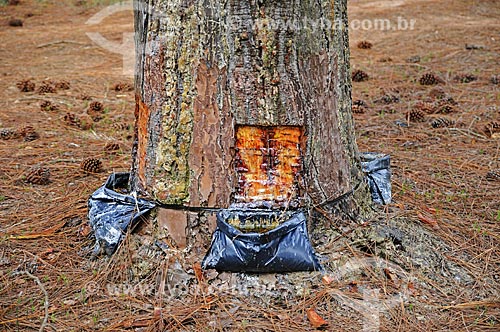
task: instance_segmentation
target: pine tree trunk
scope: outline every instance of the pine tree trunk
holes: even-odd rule
[[[244,207],[291,208],[316,206],[330,202],[343,195],[350,198],[341,208],[352,217],[362,215],[369,202],[369,193],[364,183],[354,135],[351,100],[346,0],[230,1],[208,0],[203,1],[154,0],[147,2],[135,0],[137,65],[136,72],[136,141],[133,153],[131,189],[160,202],[167,210],[160,219],[176,219],[180,209]],[[187,227],[188,219],[180,227]]]

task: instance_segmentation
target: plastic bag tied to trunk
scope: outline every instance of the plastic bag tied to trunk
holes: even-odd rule
[[[303,211],[286,212],[287,220],[270,231],[259,233],[255,232],[245,233],[226,222],[237,218],[244,223],[248,221],[253,224],[252,219],[265,218],[272,220],[279,217],[280,211],[247,211],[221,210],[217,216],[217,227],[213,235],[211,246],[202,263],[204,269],[216,269],[220,271],[241,272],[281,272],[304,271],[316,271],[322,269],[309,240],[306,224],[306,218]]]
[[[135,225],[141,217],[155,207],[155,203],[142,199],[138,199],[125,193],[129,179],[129,173],[115,173],[110,175],[105,184],[93,193],[88,201],[89,209],[89,221],[95,235],[96,241],[94,252],[96,254],[102,251],[109,255],[113,254],[121,241],[124,234],[128,227]],[[116,191],[120,189],[123,193]]]
[[[388,204],[392,201],[391,184],[390,155],[376,153],[361,153],[362,169],[365,173],[368,182],[372,199],[376,203],[382,205]]]

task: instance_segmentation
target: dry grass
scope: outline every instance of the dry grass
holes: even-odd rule
[[[31,143],[20,139],[0,141],[0,331],[38,331],[45,317],[44,331],[126,331],[202,330],[281,331],[314,330],[306,318],[306,310],[312,307],[330,323],[329,330],[359,331],[363,317],[338,300],[338,291],[361,297],[351,282],[321,284],[321,276],[311,276],[301,295],[278,300],[219,292],[190,272],[191,287],[199,286],[200,292],[175,300],[156,290],[164,288],[176,259],[157,255],[150,260],[158,266],[139,282],[131,279],[127,268],[134,259],[137,237],[129,236],[117,254],[110,259],[89,260],[92,243],[85,228],[87,198],[111,172],[128,170],[130,163],[131,131],[124,125],[133,121],[133,96],[131,92],[114,92],[113,84],[131,81],[121,76],[121,57],[102,50],[87,38],[85,22],[98,9],[91,6],[62,6],[52,2],[22,1],[20,6],[0,7],[0,23],[16,17],[25,20],[22,28],[2,27],[0,56],[1,128],[32,125],[42,136]],[[482,129],[489,121],[500,121],[500,95],[498,86],[490,83],[490,76],[499,74],[500,48],[498,42],[500,7],[495,1],[407,1],[399,7],[381,6],[399,1],[363,1],[351,3],[350,19],[398,18],[417,19],[414,31],[352,31],[352,65],[367,72],[370,80],[353,84],[353,99],[364,99],[368,106],[364,113],[355,115],[359,149],[388,153],[392,155],[394,203],[385,212],[385,218],[404,217],[410,223],[420,223],[444,240],[452,249],[445,256],[466,271],[475,281],[466,287],[456,281],[444,284],[428,278],[417,269],[409,272],[420,282],[411,289],[411,297],[381,315],[381,331],[496,331],[499,325],[499,286],[500,182],[486,180],[487,171],[500,169],[500,139],[488,136]],[[435,102],[428,94],[433,87],[421,86],[418,81],[422,73],[437,72],[446,82],[439,86],[457,102],[456,112],[448,114],[456,123],[453,127],[433,129],[428,122],[406,124],[405,114],[419,102]],[[81,100],[84,93],[107,107],[105,118],[86,131],[64,123],[64,114],[69,111],[83,117],[90,101]],[[30,78],[38,85],[46,79],[71,81],[71,89],[51,94],[19,93],[16,82]],[[109,38],[120,40],[123,30],[132,31],[131,17],[122,13],[103,24],[102,28]],[[374,271],[358,278],[357,283],[379,288],[389,296],[399,290],[390,280]],[[51,183],[44,186],[26,184],[22,179],[29,168],[39,164],[51,169]],[[87,157],[97,157],[103,161],[106,171],[99,174],[86,174],[79,169],[80,162]],[[125,288],[113,293],[108,287],[132,282],[136,285],[153,285],[128,294]],[[458,83],[452,78],[461,73],[474,73],[479,80],[469,83]],[[60,106],[59,111],[41,112],[39,104],[45,99]],[[113,154],[103,148],[110,141],[120,142],[121,150]],[[348,246],[343,250],[351,256],[363,258],[366,254]],[[385,104],[379,101],[384,94],[397,95],[398,101]],[[359,49],[354,46],[363,39],[373,43],[372,49]],[[410,63],[405,59],[420,55],[420,63]],[[474,50],[465,49],[465,43],[484,47]],[[438,115],[426,115],[430,120]]]

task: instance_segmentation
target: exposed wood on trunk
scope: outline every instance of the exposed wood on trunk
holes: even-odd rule
[[[301,181],[300,176],[302,169],[302,161],[303,137],[302,128],[297,126],[280,126],[270,127],[248,126],[238,126],[236,136],[236,154],[234,163],[238,179],[238,184],[234,202],[244,206],[262,207],[266,208],[273,207],[297,207],[300,203],[299,198],[298,185]]]

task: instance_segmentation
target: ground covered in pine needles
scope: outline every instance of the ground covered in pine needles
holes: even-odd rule
[[[391,154],[394,203],[379,212],[379,218],[343,232],[329,243],[322,243],[318,251],[334,248],[326,265],[339,268],[341,275],[299,274],[301,283],[294,274],[263,276],[201,273],[196,265],[186,273],[169,250],[143,246],[147,233],[129,235],[113,258],[90,259],[93,240],[86,218],[88,197],[112,172],[129,170],[134,102],[131,77],[122,75],[122,56],[100,48],[87,37],[85,32],[99,32],[108,39],[121,43],[124,33],[133,31],[131,11],[119,11],[96,26],[84,23],[106,5],[105,1],[0,1],[0,108],[0,331],[202,331],[297,331],[304,330],[359,331],[367,320],[366,312],[381,312],[367,324],[382,331],[494,331],[500,328],[500,262],[498,245],[500,230],[500,6],[496,0],[423,1],[350,1],[351,41],[354,113],[359,150]],[[380,29],[380,19],[414,21],[414,29]],[[364,262],[367,266],[347,268],[349,262]],[[369,289],[377,290],[378,296],[367,297]],[[375,263],[375,256],[384,258],[382,265]],[[375,229],[374,234],[357,228]]]

